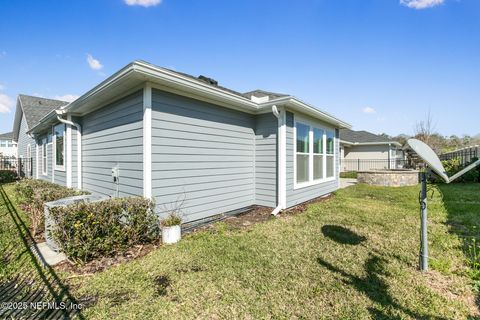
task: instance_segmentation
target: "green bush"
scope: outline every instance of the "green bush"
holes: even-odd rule
[[[133,245],[152,242],[160,236],[158,218],[154,211],[155,204],[150,200],[138,197],[131,198],[120,198],[90,203],[78,203],[63,207],[56,207],[51,209],[51,215],[56,225],[53,230],[53,236],[55,240],[61,247],[64,253],[72,260],[78,262],[86,262],[104,256],[113,256],[124,251]]]
[[[160,223],[162,227],[169,227],[179,225],[181,225],[182,219],[180,216],[180,215],[174,213],[170,213],[167,217],[161,220]]]
[[[465,168],[461,163],[459,158],[452,159],[441,161],[449,177],[455,174]],[[471,170],[466,173],[453,182],[480,182],[480,168],[478,167]],[[478,160],[477,158],[473,158],[471,162],[472,163]]]
[[[27,179],[22,179],[16,183],[15,190],[19,196],[19,199],[21,207],[27,214],[29,217],[33,236],[38,236],[42,234],[44,230],[44,203],[57,200],[64,198],[88,193],[83,191],[79,191],[61,186],[56,184],[41,180]]]
[[[357,172],[355,171],[350,171],[346,172],[341,172],[340,174],[340,178],[348,178],[357,179]]]
[[[13,182],[17,180],[17,175],[16,171],[10,170],[0,170],[0,183],[8,183]]]

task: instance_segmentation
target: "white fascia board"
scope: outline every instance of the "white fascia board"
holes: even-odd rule
[[[380,145],[394,145],[399,147],[403,146],[398,142],[394,141],[390,142],[365,142],[361,143],[357,142],[351,142],[343,140],[340,140],[341,145],[342,144],[354,146],[361,146]]]

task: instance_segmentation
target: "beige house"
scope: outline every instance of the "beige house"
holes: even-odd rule
[[[405,158],[404,153],[399,142],[387,139],[385,137],[365,131],[355,131],[347,129],[340,129],[340,145],[341,171],[355,171],[381,169],[395,169],[403,166],[403,162]]]

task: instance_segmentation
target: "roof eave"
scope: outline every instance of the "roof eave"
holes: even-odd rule
[[[293,96],[287,96],[268,101],[259,105],[259,110],[264,110],[270,108],[274,105],[284,105],[313,117],[334,125],[340,129],[350,129],[352,126],[348,123],[341,120],[331,115],[308,104]]]
[[[399,147],[403,147],[402,146],[399,142],[395,141],[377,142],[353,142],[340,139],[340,143],[348,145],[356,146],[367,145],[395,145]]]

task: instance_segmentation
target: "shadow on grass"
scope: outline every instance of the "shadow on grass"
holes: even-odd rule
[[[51,267],[42,263],[37,257],[39,253],[32,236],[29,230],[1,185],[0,186],[0,203],[3,202],[9,215],[13,222],[15,231],[20,240],[22,248],[11,246],[5,249],[0,253],[3,264],[16,263],[19,267],[15,270],[16,276],[0,282],[0,301],[8,304],[0,309],[0,317],[7,319],[70,319],[75,318],[84,319],[78,307],[78,303],[70,294],[68,288],[64,285]]]
[[[369,313],[373,319],[401,319],[404,317],[392,315],[393,311],[399,311],[414,319],[442,319],[432,317],[429,315],[423,315],[412,311],[400,305],[388,292],[388,286],[381,277],[386,275],[384,266],[387,262],[387,260],[373,253],[367,260],[364,265],[366,273],[365,277],[360,277],[348,273],[340,268],[335,266],[319,257],[317,260],[318,264],[327,269],[340,275],[345,278],[344,283],[353,287],[359,292],[364,294],[373,302],[379,304],[382,308],[368,308]]]
[[[335,225],[325,225],[321,228],[323,235],[341,244],[358,245],[365,241],[367,238],[359,235],[352,231],[347,228],[341,226]]]
[[[462,249],[469,263],[472,270],[470,275],[473,280],[477,282],[478,289],[480,290],[480,183],[456,183],[454,184],[439,184],[437,185],[443,196],[443,204],[447,212],[447,223],[449,227],[449,231],[459,237],[463,243]],[[478,308],[480,309],[480,291],[475,300]]]

